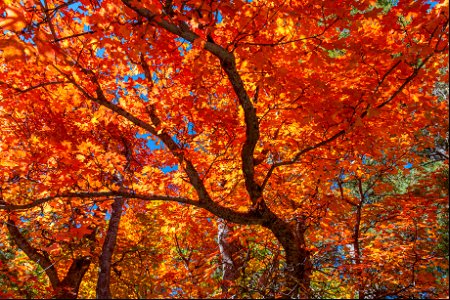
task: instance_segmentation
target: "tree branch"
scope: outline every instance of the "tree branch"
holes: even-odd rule
[[[169,201],[176,202],[193,205],[197,205],[198,201],[180,197],[175,197],[159,195],[139,195],[132,192],[111,191],[107,192],[71,192],[59,194],[39,199],[27,204],[21,205],[9,204],[5,202],[0,202],[0,210],[8,210],[12,211],[29,209],[54,200],[60,198],[108,198],[120,196],[122,197],[131,198],[148,201]],[[109,201],[109,199],[103,201]]]
[[[261,187],[264,189],[274,170],[279,167],[287,165],[295,164],[299,159],[302,155],[312,150],[316,149],[329,143],[335,140],[346,132],[345,130],[341,130],[329,138],[318,143],[312,146],[307,147],[297,153],[292,160],[283,162],[279,162],[272,165],[264,179],[263,183]]]
[[[241,76],[237,73],[235,58],[233,54],[217,44],[206,40],[203,47],[219,59],[222,67],[226,74],[238,98],[240,104],[244,111],[244,117],[246,125],[246,138],[241,152],[242,164],[246,188],[254,205],[261,200],[262,191],[260,186],[254,181],[254,160],[253,155],[256,144],[259,139],[259,124],[256,114],[256,110],[251,101],[246,91]],[[139,15],[143,16],[150,22],[192,43],[200,37],[185,26],[182,28],[161,18],[156,14],[145,8],[139,8],[134,6],[132,0],[121,0],[125,5],[133,10]]]
[[[85,274],[88,270],[91,263],[90,257],[80,257],[82,258],[77,258],[73,260],[69,269],[65,277],[61,282],[61,286],[63,290],[59,292],[57,297],[64,299],[75,299],[77,298],[80,285]]]
[[[287,44],[294,43],[311,39],[318,39],[328,31],[336,22],[340,20],[340,18],[336,18],[327,26],[320,33],[312,35],[308,37],[306,37],[284,41],[285,36],[276,42],[270,43],[265,43],[245,42],[240,43],[238,44],[245,45],[249,45],[265,47],[271,47],[282,46]]]
[[[55,297],[59,299],[76,299],[78,294],[80,284],[91,263],[90,257],[82,257],[73,260],[67,273],[63,280],[60,282],[54,263],[51,262],[49,254],[44,250],[39,250],[33,247],[22,234],[13,220],[10,217],[6,223],[9,232],[16,245],[32,260],[40,266],[45,272],[49,279],[53,289],[55,292]]]
[[[72,78],[54,66],[57,71],[65,77],[81,92],[89,99],[94,102],[111,110],[125,118],[137,126],[158,137],[168,148],[171,152],[178,160],[182,167],[185,162],[185,169],[191,183],[196,190],[198,194],[200,201],[209,202],[209,203],[213,202],[208,193],[201,179],[192,162],[185,158],[181,148],[176,143],[169,134],[163,131],[162,132],[158,132],[155,127],[134,116],[122,108],[108,101],[101,88],[99,83],[93,74],[93,80],[97,87],[96,93],[97,97],[91,95]],[[157,126],[161,122],[152,108],[149,113],[153,123]],[[147,66],[146,74],[150,74]],[[141,66],[145,67],[144,62]],[[89,72],[88,70],[84,70],[85,72]]]
[[[0,81],[0,84],[6,85],[7,86],[12,89],[13,89],[19,93],[24,93],[32,90],[37,88],[44,87],[50,85],[56,84],[60,84],[69,83],[66,81],[58,81],[46,82],[33,86],[29,87],[25,89],[22,89],[14,87],[6,82]]]
[[[413,80],[417,75],[420,70],[433,55],[435,53],[431,53],[416,67],[411,75],[407,77],[405,81],[403,83],[389,98],[378,105],[377,104],[376,108],[379,109],[383,107],[392,101],[399,93],[403,91],[407,84]],[[364,116],[367,114],[367,111],[363,112]],[[362,119],[363,115],[361,115]]]
[[[110,191],[108,192],[71,192],[47,197],[39,199],[31,203],[23,205],[8,204],[4,202],[0,203],[0,210],[7,210],[12,211],[29,209],[51,201],[60,198],[102,198],[121,197],[129,199],[133,199],[147,201],[163,201],[176,202],[195,206],[204,209],[221,218],[234,223],[247,225],[256,224],[262,224],[263,222],[259,214],[252,211],[246,212],[237,212],[232,209],[222,206],[214,202],[202,202],[186,198],[158,195],[145,195],[137,194],[132,191]],[[99,201],[109,201],[112,199],[107,199]],[[94,200],[97,202],[100,200]]]
[[[281,162],[273,164],[266,175],[262,185],[260,186],[264,189],[270,177],[275,169],[282,166],[295,164],[300,158],[304,154],[312,150],[316,149],[325,145],[335,140],[339,137],[345,134],[349,129],[342,129],[335,134],[329,138],[318,143],[312,146],[307,147],[297,153],[292,160],[288,161]],[[431,53],[415,68],[411,75],[407,77],[400,87],[387,99],[381,103],[376,106],[377,109],[380,109],[395,99],[396,96],[401,93],[406,86],[415,78],[420,70],[433,55],[433,53]],[[379,87],[386,78],[399,64],[397,61],[387,72],[379,83],[375,89],[375,91],[379,89]],[[370,106],[370,105],[358,116],[362,119],[367,116]],[[350,128],[354,123],[355,122],[350,123]]]
[[[51,261],[47,252],[43,250],[41,251],[43,254],[39,253],[37,249],[31,246],[27,240],[22,234],[19,229],[10,217],[6,223],[8,230],[16,245],[32,260],[43,268],[49,279],[52,286],[55,290],[59,287],[60,283],[56,269]]]
[[[92,34],[96,32],[94,31],[91,30],[91,31],[82,32],[77,34],[75,34],[68,36],[54,39],[53,42],[59,42],[64,40],[73,38],[89,34]]]

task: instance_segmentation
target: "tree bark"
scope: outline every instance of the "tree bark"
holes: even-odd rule
[[[75,299],[77,298],[80,285],[85,274],[88,270],[92,260],[88,257],[84,257],[82,258],[74,259],[65,277],[61,282],[56,296],[57,299]]]
[[[356,208],[356,222],[354,228],[353,239],[354,239],[353,243],[354,251],[355,263],[357,267],[357,272],[356,272],[358,280],[357,286],[358,288],[358,299],[365,299],[365,293],[364,284],[362,276],[361,261],[361,252],[359,240],[360,240],[360,234],[361,218],[362,210],[365,199],[365,194],[363,191],[362,182],[360,178],[358,178],[358,188],[360,195],[360,200]]]
[[[222,279],[223,281],[221,287],[223,292],[227,292],[230,286],[230,282],[238,278],[239,276],[239,267],[236,262],[234,257],[239,250],[240,250],[237,244],[229,239],[230,229],[225,220],[221,219],[218,219],[218,242],[222,263],[222,268],[223,274]]]
[[[312,296],[310,285],[310,279],[312,268],[310,253],[307,249],[304,235],[306,228],[305,224],[301,221],[291,224],[284,221],[277,217],[273,221],[263,225],[272,231],[285,250],[286,260],[286,291],[282,293],[284,298],[291,298],[310,299]]]
[[[114,201],[112,205],[112,210],[110,219],[105,240],[102,248],[102,252],[100,256],[100,267],[97,284],[96,291],[96,295],[97,299],[111,299],[110,283],[111,265],[112,257],[116,243],[119,226],[122,213],[123,209],[124,199],[121,197],[117,197]]]
[[[23,235],[13,220],[10,218],[6,224],[11,237],[17,246],[32,260],[41,266],[44,270],[49,279],[55,294],[54,298],[59,299],[76,299],[78,295],[79,287],[85,274],[89,268],[91,261],[90,257],[83,257],[75,259],[72,262],[68,272],[62,281],[59,279],[56,268],[50,259],[50,255],[44,250],[39,250],[33,247]]]

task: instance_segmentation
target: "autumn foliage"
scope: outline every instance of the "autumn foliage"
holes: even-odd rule
[[[104,0],[2,0],[0,12],[0,297],[122,298],[271,298],[439,298],[448,297],[448,224],[442,220],[448,213],[448,91],[443,87],[448,81],[448,1],[330,1]]]

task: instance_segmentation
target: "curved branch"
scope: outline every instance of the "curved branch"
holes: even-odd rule
[[[255,109],[245,89],[242,79],[237,71],[235,59],[234,55],[219,45],[211,41],[205,41],[204,48],[218,58],[223,69],[227,75],[230,82],[238,98],[240,104],[244,111],[244,117],[246,125],[246,138],[241,152],[242,164],[246,188],[254,205],[260,200],[262,193],[261,188],[254,179],[254,160],[253,155],[255,147],[260,135],[259,130],[259,125]],[[149,22],[153,23],[169,32],[174,34],[192,43],[200,37],[185,26],[178,26],[161,18],[155,13],[145,8],[140,8],[133,5],[131,0],[121,0],[125,5],[133,10],[141,16],[146,18]]]
[[[63,37],[55,39],[55,40],[52,41],[54,42],[58,42],[63,41],[67,39],[70,39],[78,37],[89,34],[93,34],[97,31],[90,30],[88,31],[79,33],[68,36]]]
[[[295,164],[299,159],[302,155],[312,150],[316,149],[329,143],[333,141],[344,134],[347,131],[343,130],[341,130],[335,134],[331,137],[316,144],[312,146],[309,146],[300,151],[296,154],[292,160],[276,163],[271,166],[267,174],[264,179],[262,186],[262,189],[264,189],[274,170],[279,167],[287,165]]]
[[[25,89],[21,89],[13,86],[5,82],[1,81],[0,80],[0,84],[1,84],[5,85],[14,90],[18,92],[19,94],[27,92],[32,90],[50,85],[63,84],[69,83],[66,81],[56,81],[40,83],[40,84],[33,86],[31,86]]]
[[[325,145],[335,140],[339,137],[345,134],[349,129],[342,129],[329,138],[318,143],[312,146],[308,146],[297,153],[292,160],[276,163],[272,165],[266,175],[262,185],[262,189],[264,189],[274,170],[279,167],[293,164],[297,163],[301,156],[306,153],[312,150],[316,149]],[[433,55],[433,53],[431,53],[423,59],[423,60],[414,70],[395,91],[386,100],[374,107],[377,109],[381,109],[393,100],[394,100],[396,96],[402,92],[407,85],[409,83],[417,76],[419,72]],[[401,61],[397,61],[387,72],[379,83],[375,89],[375,93],[379,88],[380,86],[389,74],[399,65]],[[369,104],[366,109],[359,115],[360,120],[361,119],[365,118],[368,114],[370,108]],[[351,122],[349,127],[350,129],[355,122]]]
[[[72,192],[64,193],[39,199],[27,204],[21,205],[9,204],[5,202],[0,202],[0,210],[8,210],[12,211],[29,209],[54,200],[58,198],[109,198],[113,197],[120,196],[128,198],[133,198],[148,201],[168,201],[177,202],[181,203],[194,205],[198,204],[198,201],[180,197],[176,197],[159,195],[138,195],[132,192],[111,191],[109,192]]]
[[[111,110],[121,116],[125,118],[137,126],[151,133],[152,134],[157,135],[157,132],[153,126],[134,116],[124,109],[108,101],[103,93],[103,92],[98,84],[96,85],[98,86],[96,92],[98,97],[95,97],[87,92],[84,88],[77,83],[71,76],[61,71],[57,66],[53,65],[54,68],[72,84],[87,98],[92,101]]]
[[[213,202],[208,193],[198,173],[193,164],[190,160],[186,159],[181,149],[168,133],[157,131],[154,126],[138,118],[119,106],[108,101],[101,88],[101,87],[94,74],[93,74],[93,82],[98,86],[96,91],[97,97],[95,97],[90,94],[82,87],[70,76],[62,71],[57,67],[53,66],[58,72],[69,80],[85,97],[94,102],[109,109],[128,120],[137,126],[158,137],[168,148],[171,152],[178,160],[181,166],[185,165],[185,170],[189,178],[191,183],[196,190],[198,194],[200,201],[209,202]],[[150,110],[150,117],[155,125],[161,123],[153,110]],[[83,69],[84,72],[91,73],[90,71]]]
[[[39,199],[29,204],[21,205],[8,204],[4,202],[0,202],[0,210],[7,210],[12,211],[29,209],[54,200],[60,198],[100,198],[123,197],[131,200],[133,199],[147,201],[162,201],[177,202],[183,204],[192,205],[206,210],[217,216],[233,223],[246,225],[259,224],[263,224],[264,222],[259,214],[254,211],[244,212],[237,212],[230,208],[224,207],[212,201],[210,202],[202,202],[188,198],[168,196],[158,195],[147,195],[137,194],[131,191],[111,191],[107,192],[71,192],[47,197]],[[96,200],[96,202],[103,201],[101,200]],[[105,201],[109,201],[109,199],[104,200]]]
[[[414,70],[412,74],[406,78],[402,85],[387,99],[375,107],[378,109],[382,108],[390,102],[405,88],[407,84],[413,80],[417,75],[420,70],[428,61],[433,55],[435,53],[431,53],[426,57],[423,60]],[[361,116],[361,118],[367,114],[367,110]]]
[[[67,273],[63,280],[60,282],[54,263],[51,262],[49,253],[44,250],[39,250],[33,247],[23,235],[13,220],[10,218],[6,223],[8,231],[14,242],[28,257],[40,266],[45,272],[49,279],[57,299],[76,299],[78,294],[80,284],[91,263],[90,257],[82,257],[73,260]]]
[[[320,41],[319,37],[323,36],[336,22],[340,20],[339,16],[337,18],[323,29],[322,32],[312,35],[308,37],[299,38],[286,41],[283,41],[285,37],[285,36],[276,42],[268,43],[243,42],[240,43],[240,45],[249,45],[265,47],[272,47],[281,46],[302,41],[313,39],[319,39]]]
[[[25,237],[24,237],[15,223],[10,217],[6,223],[9,232],[16,245],[32,260],[41,266],[44,270],[48,277],[53,288],[56,289],[59,287],[60,283],[58,276],[57,271],[50,259],[49,255],[46,251],[42,250],[42,254],[38,252],[36,248],[32,247]]]

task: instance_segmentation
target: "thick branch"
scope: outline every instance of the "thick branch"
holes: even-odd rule
[[[254,212],[248,213],[252,215],[248,222],[243,221],[242,214],[221,206],[216,203],[212,200],[207,192],[201,179],[191,161],[190,161],[184,157],[183,153],[179,147],[168,134],[163,131],[162,133],[156,134],[179,160],[180,162],[185,164],[185,169],[191,183],[197,191],[200,201],[194,205],[204,208],[219,217],[232,222],[240,224],[256,224],[260,224],[262,220],[254,220]],[[255,199],[254,202],[261,197],[261,190],[257,184],[253,180],[253,154],[248,159],[244,159],[244,153],[246,157],[249,154],[245,154],[245,149],[250,150],[244,143],[243,154],[243,163],[249,162],[251,160],[252,165],[250,169],[252,170],[251,178],[254,184],[249,184],[254,188],[255,192],[251,200]],[[150,105],[147,111],[154,125],[158,126],[161,122],[156,114],[154,106]],[[148,80],[151,80],[151,73],[148,65],[143,57],[141,55],[141,65]],[[246,176],[246,184],[249,182]],[[253,153],[254,145],[253,146],[251,153]],[[256,137],[255,144],[257,139]]]
[[[169,22],[161,18],[160,15],[156,14],[145,8],[139,8],[132,5],[134,1],[130,0],[121,0],[125,5],[135,11],[139,15],[146,18],[150,22],[151,22],[168,31],[192,43],[200,36],[189,30],[184,30],[185,28],[182,29],[176,25]],[[230,53],[222,47],[212,42],[206,41],[204,48],[216,56],[221,59],[232,59],[232,54]]]
[[[92,96],[79,85],[73,78],[61,71],[55,66],[56,71],[57,70],[64,76],[81,92],[89,99],[94,102],[111,110],[125,118],[137,126],[158,137],[168,148],[171,152],[179,161],[181,166],[185,165],[185,169],[191,183],[196,190],[198,194],[200,201],[208,202],[212,202],[212,201],[201,179],[192,162],[185,158],[182,150],[176,143],[169,134],[163,131],[159,133],[155,128],[160,122],[154,110],[150,110],[150,116],[155,126],[149,124],[131,114],[124,109],[108,101],[103,92],[96,78],[94,76],[93,80],[97,87],[96,93],[97,97]]]
[[[0,204],[0,209],[13,211],[16,210],[26,210],[43,204],[59,198],[102,198],[121,197],[129,199],[134,199],[146,201],[168,201],[181,203],[195,206],[206,210],[219,217],[231,222],[238,224],[250,225],[253,224],[263,224],[260,215],[252,211],[246,212],[237,212],[229,208],[224,207],[214,202],[202,202],[186,198],[158,195],[145,195],[137,194],[132,191],[111,191],[109,192],[77,192],[65,193],[39,199],[31,203],[23,205],[18,205],[3,203]],[[104,200],[96,200],[96,202],[101,201],[109,201],[110,199]]]
[[[253,155],[256,144],[259,139],[259,125],[255,109],[245,89],[243,81],[237,71],[234,55],[222,47],[213,42],[205,41],[204,48],[218,58],[224,71],[225,71],[244,111],[244,117],[246,125],[246,137],[241,154],[242,162],[242,167],[245,179],[246,187],[251,199],[254,204],[261,199],[261,187],[254,181],[254,160]],[[149,21],[170,32],[192,43],[200,37],[198,35],[186,28],[187,26],[180,27],[161,18],[156,14],[145,8],[140,8],[133,6],[131,0],[121,0],[125,5],[132,9],[138,14],[144,17]]]
[[[200,202],[210,203],[213,202],[208,193],[205,187],[203,182],[193,164],[190,160],[185,157],[183,151],[170,135],[163,130],[161,133],[156,133],[156,136],[158,136],[168,148],[175,157],[179,160],[180,164],[185,170],[189,178],[190,182],[193,186],[197,192]],[[157,116],[153,107],[151,107],[148,111],[152,121],[157,127],[161,122]]]
[[[59,287],[60,283],[56,269],[50,259],[49,255],[46,251],[42,250],[42,254],[35,248],[31,246],[27,240],[22,234],[18,228],[13,220],[10,217],[6,224],[9,232],[15,243],[29,258],[42,267],[47,275],[54,290],[55,290]]]
[[[74,259],[65,277],[62,281],[59,280],[56,269],[51,261],[47,252],[43,250],[38,250],[30,245],[26,238],[22,234],[13,220],[9,219],[6,224],[9,232],[15,243],[28,257],[41,266],[41,268],[45,271],[56,294],[55,297],[59,299],[76,299],[78,294],[80,284],[90,265],[91,261],[89,257],[85,257]]]
[[[88,270],[91,263],[90,257],[80,257],[82,258],[77,258],[73,260],[69,269],[65,277],[60,283],[61,289],[57,295],[57,298],[66,299],[76,299],[78,295],[79,288],[82,280],[85,274]]]

